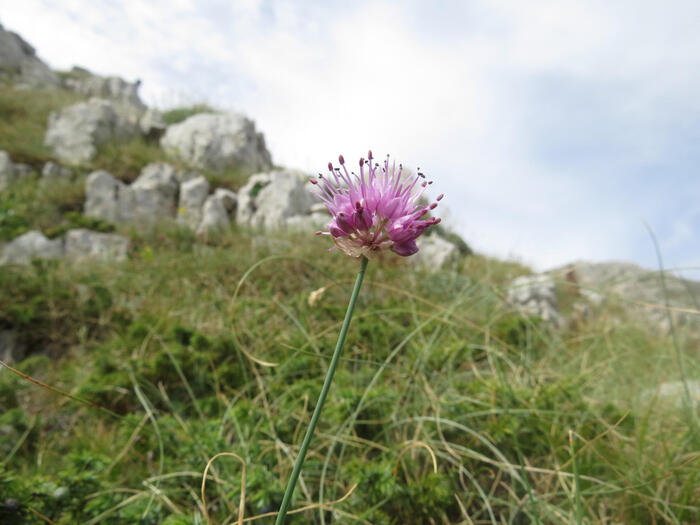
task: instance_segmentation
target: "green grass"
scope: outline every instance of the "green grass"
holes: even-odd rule
[[[117,178],[126,182],[131,182],[137,178],[143,168],[150,163],[157,162],[167,162],[174,165],[178,168],[183,167],[182,163],[176,161],[167,156],[164,150],[159,147],[158,143],[149,141],[141,137],[121,141],[110,141],[100,146],[96,156],[91,162],[91,168],[105,170]]]
[[[191,106],[173,108],[164,112],[163,114],[163,118],[166,124],[170,125],[179,123],[194,115],[202,113],[216,113],[216,110],[206,104],[195,104]]]
[[[13,162],[23,162],[40,169],[44,162],[52,158],[50,149],[43,144],[46,127],[50,113],[81,100],[79,95],[61,90],[47,90],[43,91],[23,90],[16,90],[7,85],[0,85],[0,149],[7,151]]]
[[[8,241],[32,229],[40,230],[49,237],[56,237],[69,228],[87,227],[104,231],[105,226],[99,225],[92,220],[81,216],[85,198],[84,177],[77,177],[75,181],[58,182],[44,186],[37,185],[36,180],[28,179],[20,181],[0,193],[0,241]]]
[[[36,510],[57,523],[125,523],[204,523],[199,492],[204,465],[218,452],[234,452],[246,460],[246,517],[274,509],[280,499],[333,347],[357,264],[336,253],[325,253],[325,242],[311,236],[289,237],[283,249],[245,231],[233,230],[201,246],[189,232],[172,227],[147,233],[134,230],[131,258],[124,264],[72,267],[54,263],[5,272],[0,294],[0,324],[20,329],[34,349],[48,349],[52,362],[40,350],[16,368],[114,413],[89,407],[3,371],[0,375],[1,427],[6,434],[0,483],[4,493],[21,501],[27,517]],[[358,484],[349,497],[337,506],[334,523],[469,523],[497,523],[622,522],[626,523],[691,522],[698,520],[698,441],[679,410],[638,403],[640,383],[674,375],[668,340],[631,324],[606,332],[604,319],[581,326],[577,332],[549,333],[543,325],[505,312],[498,292],[521,268],[476,256],[464,260],[457,272],[426,274],[395,260],[371,261],[340,366],[292,507],[316,502],[337,500]],[[214,523],[223,523],[239,504],[241,471],[236,459],[224,457],[215,461],[207,487],[208,511]],[[332,512],[313,510],[296,515],[292,523],[330,523]],[[321,298],[310,307],[309,293],[327,286]],[[278,365],[261,368],[249,356]]]

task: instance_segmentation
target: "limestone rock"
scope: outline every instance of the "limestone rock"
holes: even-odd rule
[[[123,222],[127,219],[120,206],[120,202],[131,199],[126,194],[129,188],[123,183],[115,178],[106,171],[96,171],[89,174],[86,180],[86,199],[84,209],[84,214],[89,217],[93,217],[116,223]]]
[[[81,102],[63,109],[62,111],[50,115],[47,131],[45,137],[45,144],[51,147],[57,158],[69,164],[80,164],[88,161],[93,158],[97,151],[98,146],[113,138],[129,138],[137,135],[139,131],[137,127],[127,119],[120,115],[113,103],[105,99],[93,98],[86,102]]]
[[[236,218],[237,223],[251,226],[255,228],[270,229],[282,228],[288,225],[290,217],[309,215],[311,206],[317,202],[315,198],[308,188],[308,178],[300,172],[283,170],[253,175],[239,191]]]
[[[138,94],[138,90],[140,85],[139,81],[132,83],[126,81],[118,77],[111,76],[105,77],[92,73],[86,69],[78,67],[74,67],[68,74],[64,82],[65,87],[87,97],[97,97],[111,100],[124,106],[128,106],[140,113],[146,112],[146,106],[141,100]]]
[[[206,200],[202,208],[202,219],[196,231],[198,235],[205,235],[212,231],[226,228],[230,226],[230,219],[222,200],[215,195],[211,195]]]
[[[459,255],[459,250],[457,246],[437,235],[432,235],[428,236],[421,236],[417,241],[420,250],[409,258],[412,262],[434,270],[441,268],[455,261]]]
[[[14,239],[4,247],[0,259],[0,264],[29,264],[32,259],[49,259],[62,257],[64,253],[63,241],[60,239],[51,240],[44,236],[41,232],[33,230],[26,233]]]
[[[104,171],[93,172],[86,178],[86,190],[85,215],[98,218],[117,223],[141,223],[150,225],[164,218],[174,216],[178,184],[175,174],[175,170],[170,165],[162,163],[154,163],[145,167],[139,176],[131,185],[127,185],[116,179]]]
[[[95,259],[105,261],[120,261],[126,259],[129,242],[128,238],[115,234],[97,232],[85,229],[72,229],[67,232],[65,236],[65,256],[72,260]]]
[[[37,87],[58,87],[61,83],[59,77],[43,62],[36,55],[35,49],[17,34],[6,30],[0,24],[0,71],[14,80],[16,86]]]
[[[209,193],[209,184],[205,177],[201,176],[184,182],[180,186],[180,190],[177,221],[187,225],[193,230],[197,228],[201,221],[202,217],[202,207]]]
[[[160,139],[165,132],[167,126],[160,111],[150,108],[142,115],[139,121],[139,127],[142,134],[148,138],[153,140]]]
[[[233,113],[224,114],[196,114],[177,124],[169,126],[161,140],[161,147],[178,155],[195,166],[204,169],[223,170],[229,168],[236,168],[251,173],[272,168],[271,159],[262,134],[257,132],[253,122],[242,115]]]
[[[694,332],[700,332],[700,318],[689,311],[695,309],[695,298],[700,296],[700,283],[677,277],[671,273],[665,273],[663,285],[658,270],[647,270],[631,263],[617,262],[594,263],[586,262],[576,262],[566,267],[551,271],[552,274],[566,273],[567,279],[577,286],[579,293],[590,301],[593,305],[598,306],[605,301],[618,300],[629,318],[638,318],[663,333],[670,333],[673,329],[681,327]],[[669,312],[664,308],[667,301],[669,306],[679,308]]]
[[[150,224],[167,217],[173,217],[175,213],[176,198],[179,187],[174,168],[168,164],[162,163],[153,163],[144,167],[140,175],[129,187],[130,201],[122,208],[128,211],[132,221],[145,221]]]
[[[9,155],[4,151],[0,151],[0,191],[2,191],[10,186],[15,182],[16,178],[15,174],[14,165],[11,161]]]
[[[518,310],[527,314],[537,316],[557,327],[562,326],[562,319],[558,312],[557,307],[556,289],[555,282],[551,276],[545,275],[536,275],[534,276],[525,276],[519,277],[512,282],[507,291],[507,297],[509,302]]]

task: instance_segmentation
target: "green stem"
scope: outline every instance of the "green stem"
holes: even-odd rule
[[[338,339],[320,395],[304,438],[284,495],[276,520],[274,525],[283,525],[292,494],[296,485],[309,445],[319,418],[333,378],[354,310],[356,302],[368,262],[367,258],[363,256],[361,260],[361,265],[358,273]]]

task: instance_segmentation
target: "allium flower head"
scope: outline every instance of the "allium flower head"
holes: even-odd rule
[[[339,157],[340,169],[329,163],[330,177],[320,176],[310,181],[318,188],[317,195],[325,204],[333,219],[327,225],[328,231],[316,232],[320,235],[330,235],[338,248],[348,255],[354,257],[370,257],[378,251],[389,249],[401,256],[410,256],[418,251],[416,240],[427,228],[440,222],[440,218],[425,218],[426,214],[435,208],[444,195],[439,196],[431,205],[422,205],[418,203],[420,197],[431,182],[425,180],[425,176],[420,172],[414,177],[402,177],[402,165],[390,164],[388,155],[382,166],[374,162],[371,150],[367,160],[361,158],[359,162],[359,175],[348,172],[343,156]]]

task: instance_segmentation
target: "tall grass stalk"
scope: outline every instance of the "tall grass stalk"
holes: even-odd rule
[[[344,320],[322,389],[302,444],[285,492],[275,525],[283,525],[287,510],[307,452],[310,442],[319,419],[329,390],[347,333],[368,262],[367,257],[361,257],[361,264],[350,299]]]

